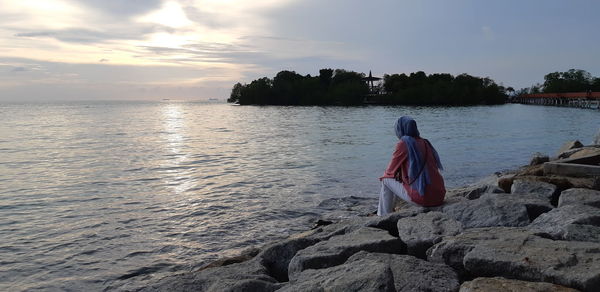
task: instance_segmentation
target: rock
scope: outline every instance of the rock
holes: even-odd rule
[[[599,128],[596,134],[592,143],[594,145],[600,145],[600,130]]]
[[[296,254],[291,260],[288,267],[288,276],[290,280],[295,279],[299,273],[307,269],[319,269],[326,268],[342,264],[352,255],[360,251],[365,251],[400,254],[404,252],[406,248],[405,244],[399,239],[390,235],[387,231],[370,227],[363,227],[353,232],[342,235],[335,236],[326,241],[323,241],[299,251]]]
[[[315,270],[310,269],[302,272],[298,275],[296,279],[291,280],[289,284],[283,287],[279,292],[312,291],[338,291],[342,292],[347,291],[396,291],[394,287],[394,278],[390,267],[384,263],[367,259],[359,259],[350,263],[323,269]]]
[[[522,204],[526,207],[528,215],[530,222],[534,220],[539,216],[544,213],[551,211],[554,207],[545,196],[536,193],[520,194],[498,194],[496,199],[513,202],[513,203]],[[488,196],[492,196],[495,194],[485,195]]]
[[[255,259],[249,261],[192,272],[188,272],[164,278],[155,283],[143,288],[138,291],[274,291],[282,286],[276,280],[268,275],[268,270]]]
[[[529,164],[531,166],[539,165],[550,161],[550,160],[549,156],[541,153],[535,153],[532,157]]]
[[[534,181],[538,181],[552,184],[556,186],[558,191],[562,191],[571,188],[586,188],[591,189],[600,190],[600,178],[588,177],[589,178],[572,177],[553,175],[547,175],[543,176],[519,176],[515,179],[520,179]]]
[[[510,226],[515,227],[528,225],[533,219],[545,211],[549,211],[552,207],[545,199],[535,194],[520,194],[516,195],[502,194],[486,194],[476,200],[464,201],[446,207],[442,210],[446,215],[462,223],[464,229],[470,228],[500,226]]]
[[[513,174],[509,174],[511,175],[507,175],[501,176],[498,180],[498,187],[504,191],[506,193],[510,193],[511,191],[512,185],[515,178],[515,175]]]
[[[572,205],[566,205],[555,209],[547,213],[541,215],[531,223],[529,227],[532,231],[546,235],[554,239],[561,240],[597,241],[599,235],[593,233],[586,236],[584,230],[594,230],[594,228],[581,227],[577,225],[588,225],[600,227],[600,209],[591,206],[574,204]]]
[[[219,259],[207,265],[203,266],[200,270],[217,267],[230,265],[232,264],[244,262],[249,260],[255,257],[260,251],[260,249],[256,248],[248,248],[240,253],[240,255],[236,256]]]
[[[566,205],[579,204],[589,205],[600,209],[600,191],[593,190],[581,188],[573,188],[561,192],[558,202],[558,208]]]
[[[329,220],[338,221],[341,219],[351,218],[357,216],[367,216],[373,213],[377,210],[378,202],[378,197],[364,197],[351,196],[347,197],[326,199],[319,204],[317,208],[322,209],[327,211],[323,220]]]
[[[557,153],[557,156],[560,158],[564,158],[566,157],[562,157],[563,153],[576,148],[580,148],[584,146],[583,145],[580,141],[576,140],[575,141],[571,141],[567,142],[561,147]]]
[[[279,281],[283,282],[288,280],[288,266],[291,260],[296,254],[300,250],[304,249],[317,243],[328,239],[334,236],[343,234],[350,231],[351,226],[338,223],[318,228],[276,243],[271,244],[263,248],[263,249],[256,257],[267,270],[270,275]]]
[[[487,292],[491,291],[500,292],[545,292],[549,291],[560,292],[577,292],[578,290],[562,286],[544,282],[531,282],[518,280],[508,279],[500,277],[496,277],[492,278],[477,278],[471,281],[465,282],[461,285],[459,292]]]
[[[586,291],[600,291],[600,244],[588,242],[562,241],[556,241],[535,235],[530,231],[524,228],[495,227],[467,230],[456,236],[446,237],[439,243],[430,248],[427,253],[429,261],[446,263],[470,277],[492,277],[497,276],[528,281],[545,281]]]
[[[432,263],[407,255],[399,255],[376,253],[370,253],[362,251],[355,254],[347,260],[346,264],[352,264],[364,260],[373,261],[383,263],[389,266],[393,274],[395,288],[397,292],[406,291],[406,292],[413,291],[456,291],[460,285],[458,275],[447,265],[436,263]]]
[[[549,202],[557,203],[559,193],[556,186],[552,184],[544,182],[534,180],[520,179],[515,179],[512,184],[511,191],[512,194],[528,194],[533,193],[538,194],[548,199]]]
[[[448,217],[444,214],[439,212],[428,212],[412,217],[408,217],[398,220],[397,226],[400,239],[407,245],[407,253],[425,259],[427,250],[434,244],[440,241],[443,236],[450,236],[458,234],[462,232],[462,223]]]
[[[470,186],[448,190],[446,197],[450,199],[456,197],[461,197],[465,198],[469,200],[473,200],[478,198],[485,193],[505,193],[504,190],[497,186],[493,185],[474,185]]]
[[[600,227],[591,225],[571,224],[564,226],[560,235],[561,239],[571,241],[578,241],[595,242],[600,243]]]
[[[410,207],[387,215],[382,217],[377,216],[369,217],[361,226],[378,228],[380,229],[387,230],[392,236],[396,237],[398,236],[397,221],[403,218],[415,216],[422,213],[423,213],[429,210],[423,207]]]
[[[600,155],[600,147],[585,147],[580,149],[579,149],[570,155],[568,158],[572,159],[585,157],[587,156]]]

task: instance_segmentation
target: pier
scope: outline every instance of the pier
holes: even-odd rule
[[[549,93],[527,94],[514,97],[511,102],[514,103],[538,105],[556,106],[575,107],[581,108],[600,109],[600,92],[593,92],[590,91],[586,92],[555,93]]]

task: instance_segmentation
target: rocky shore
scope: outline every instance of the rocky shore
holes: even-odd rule
[[[325,200],[319,207],[332,210],[314,229],[279,242],[272,243],[259,249],[250,249],[237,257],[223,259],[201,269],[164,278],[140,291],[591,291],[600,291],[600,177],[593,175],[552,174],[544,170],[544,164],[559,160],[600,156],[600,145],[585,146],[572,142],[566,144],[554,158],[536,154],[529,165],[511,173],[499,174],[474,185],[448,191],[445,204],[432,209],[402,204],[397,207],[397,211],[385,217],[372,216],[378,199],[353,197]],[[600,136],[593,143],[600,144]]]

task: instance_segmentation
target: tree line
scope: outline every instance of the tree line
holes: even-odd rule
[[[587,71],[579,69],[571,69],[564,72],[557,72],[549,73],[544,76],[544,84],[539,83],[527,88],[523,88],[517,91],[517,95],[541,93],[556,93],[577,92],[600,91],[600,77],[594,77]]]
[[[368,84],[364,80],[366,74],[340,69],[320,69],[319,76],[301,75],[293,71],[281,71],[272,79],[265,77],[255,80],[248,84],[237,83],[233,87],[228,102],[243,105],[362,105],[370,91]],[[409,105],[456,105],[499,104],[504,103],[507,97],[505,88],[497,84],[492,79],[476,77],[466,74],[455,76],[448,74],[434,74],[428,75],[421,71],[407,75],[403,74],[385,75],[382,82],[375,89],[376,94],[369,97],[380,104]]]

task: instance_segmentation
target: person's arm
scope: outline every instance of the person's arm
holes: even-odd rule
[[[386,178],[395,178],[398,172],[401,168],[402,163],[407,159],[406,147],[402,141],[399,141],[396,146],[395,150],[392,154],[392,157],[384,173],[384,176],[379,179]],[[401,176],[400,179],[401,181]]]

